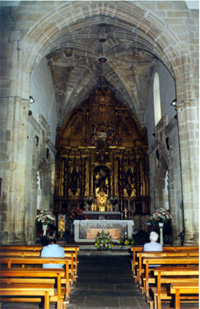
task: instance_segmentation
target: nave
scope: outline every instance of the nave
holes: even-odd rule
[[[153,308],[153,300],[150,304],[146,303],[144,295],[133,277],[131,267],[131,256],[128,252],[122,251],[121,253],[105,251],[101,252],[89,252],[80,250],[78,256],[78,268],[77,279],[73,284],[68,303],[61,308],[70,309],[82,309],[86,308],[111,309],[115,308],[132,309],[149,309]],[[11,303],[3,303],[1,309],[44,309],[43,303],[37,304],[29,303],[19,303],[13,302]],[[181,303],[181,308],[198,308],[199,304],[195,303],[185,304]],[[165,304],[162,301],[161,309],[172,308],[169,303]],[[48,309],[56,309],[55,301],[49,303]],[[20,258],[22,263],[28,258]],[[11,258],[11,250],[10,252],[10,259],[16,259],[16,257]],[[0,260],[4,260],[2,256]],[[12,282],[8,285],[11,286]],[[179,258],[181,261],[181,256]]]
[[[150,305],[146,301],[141,291],[136,284],[131,272],[130,256],[128,255],[123,256],[98,254],[100,255],[83,256],[79,256],[78,277],[70,297],[70,302],[66,309],[80,309],[84,308],[97,309],[111,309],[115,308],[132,309],[149,309]],[[190,308],[198,308],[199,304],[189,304]],[[165,304],[162,304],[162,309],[169,308],[169,303]],[[181,304],[182,308],[188,308],[188,304]]]

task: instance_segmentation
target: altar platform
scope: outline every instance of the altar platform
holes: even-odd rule
[[[74,241],[78,243],[94,243],[97,235],[99,231],[104,230],[108,232],[111,236],[113,240],[113,242],[118,242],[121,233],[125,234],[126,232],[129,238],[131,238],[133,233],[134,221],[132,220],[74,220]]]

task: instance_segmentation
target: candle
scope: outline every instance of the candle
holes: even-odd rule
[[[127,209],[125,207],[125,218],[127,218]]]

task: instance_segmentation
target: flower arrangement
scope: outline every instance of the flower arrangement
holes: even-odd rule
[[[73,211],[69,217],[69,218],[71,221],[78,220],[83,220],[87,219],[87,217],[83,211],[80,209],[78,208],[74,211]]]
[[[121,233],[120,236],[120,240],[119,238],[118,244],[122,246],[123,247],[125,245],[130,245],[134,244],[134,242],[133,238],[127,237],[129,236],[125,233],[126,234]]]
[[[36,223],[40,223],[44,225],[52,225],[55,221],[56,220],[54,215],[52,214],[50,210],[46,209],[40,211],[39,212],[36,217]]]
[[[113,246],[111,237],[109,233],[103,230],[98,233],[96,238],[95,245],[98,250],[111,250]]]
[[[151,215],[150,220],[153,225],[155,225],[159,223],[159,222],[168,223],[172,218],[172,217],[169,211],[162,208],[160,208],[157,210]]]

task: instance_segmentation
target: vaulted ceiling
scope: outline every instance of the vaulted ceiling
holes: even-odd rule
[[[58,115],[62,124],[67,115],[72,109],[80,104],[83,100],[89,96],[90,91],[99,86],[103,82],[106,86],[115,91],[116,97],[128,107],[130,107],[142,125],[144,122],[144,113],[148,100],[152,68],[155,64],[156,58],[149,46],[150,43],[143,37],[138,34],[137,29],[133,32],[133,27],[127,23],[119,23],[119,21],[103,16],[105,17],[89,18],[67,29],[64,35],[58,39],[57,48],[51,51],[47,56],[48,62],[52,75],[56,96]]]

